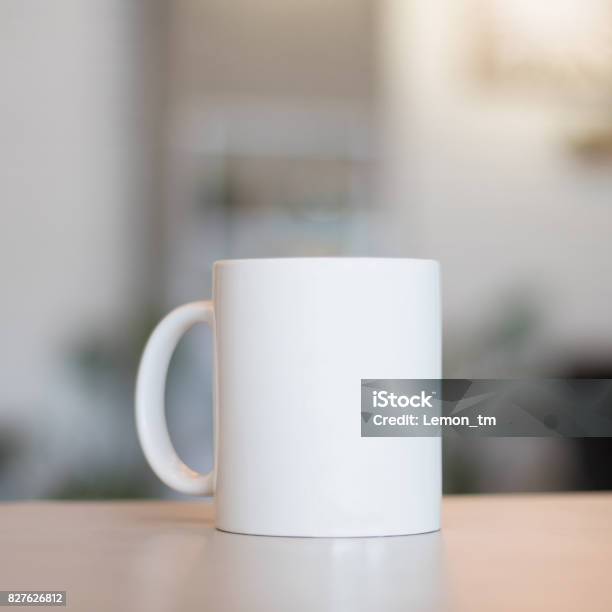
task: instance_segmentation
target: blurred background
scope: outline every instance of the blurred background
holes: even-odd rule
[[[0,273],[2,278],[0,365],[0,499],[153,497],[173,495],[147,469],[135,436],[132,399],[137,359],[156,320],[174,306],[211,295],[211,263],[219,258],[326,255],[406,256],[439,259],[443,274],[445,377],[612,377],[612,0],[187,0],[64,0],[60,3],[31,0],[0,0]],[[447,492],[531,491],[612,488],[610,440],[470,439],[445,441],[445,488]],[[168,394],[170,427],[178,450],[196,469],[211,467],[211,347],[207,330],[195,329],[182,343],[172,363]]]

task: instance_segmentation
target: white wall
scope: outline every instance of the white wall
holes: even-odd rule
[[[2,375],[0,406],[4,412],[44,403],[48,398],[49,386],[62,351],[89,332],[106,335],[129,310],[142,287],[142,256],[146,223],[135,127],[140,110],[134,89],[134,2],[107,0],[40,2],[36,0],[4,0],[0,7],[0,201],[2,209],[0,228],[1,325],[0,368]]]
[[[402,253],[434,257],[441,261],[444,279],[445,322],[448,330],[475,328],[497,306],[507,290],[528,288],[546,309],[542,333],[532,339],[544,360],[556,354],[601,351],[612,344],[612,167],[589,168],[574,160],[566,144],[574,128],[593,113],[591,108],[567,105],[553,96],[537,96],[521,91],[501,93],[480,86],[469,78],[467,66],[473,23],[466,13],[467,1],[439,0],[386,0],[383,4],[382,67],[385,129],[383,179],[383,199],[400,221],[392,237]]]

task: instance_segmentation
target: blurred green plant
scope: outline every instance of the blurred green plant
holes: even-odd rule
[[[144,478],[140,475],[103,472],[98,474],[91,474],[87,479],[76,477],[67,479],[59,484],[49,495],[49,499],[60,500],[89,500],[112,499],[143,499],[150,498],[154,489],[153,483],[148,478]]]
[[[66,352],[66,360],[73,379],[88,397],[106,400],[102,403],[105,410],[103,417],[111,422],[111,431],[116,431],[116,438],[108,441],[108,455],[101,465],[85,473],[77,468],[65,476],[52,491],[50,495],[51,499],[111,499],[144,498],[153,496],[157,489],[157,481],[153,479],[145,463],[138,445],[133,414],[133,400],[134,386],[139,360],[147,339],[162,315],[160,309],[150,309],[105,336],[87,336],[76,342]],[[121,457],[132,457],[127,464],[120,467],[113,465],[113,449],[122,444]],[[93,400],[82,404],[85,409],[100,410],[100,404]]]

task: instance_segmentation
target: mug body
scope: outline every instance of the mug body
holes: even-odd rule
[[[217,528],[238,533],[286,536],[377,536],[420,533],[439,529],[441,492],[441,438],[361,438],[361,379],[410,378],[441,378],[441,331],[438,263],[429,260],[348,258],[222,260],[214,265],[214,321],[216,364],[216,480]]]

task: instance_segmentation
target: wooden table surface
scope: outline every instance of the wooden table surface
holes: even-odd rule
[[[535,610],[612,611],[612,494],[570,494],[566,495],[464,496],[444,498],[442,532],[415,536],[354,539],[312,539],[245,536],[219,532],[212,527],[213,507],[207,502],[41,502],[0,504],[0,590],[67,590],[68,609],[88,611],[243,611],[417,610],[514,611]]]

